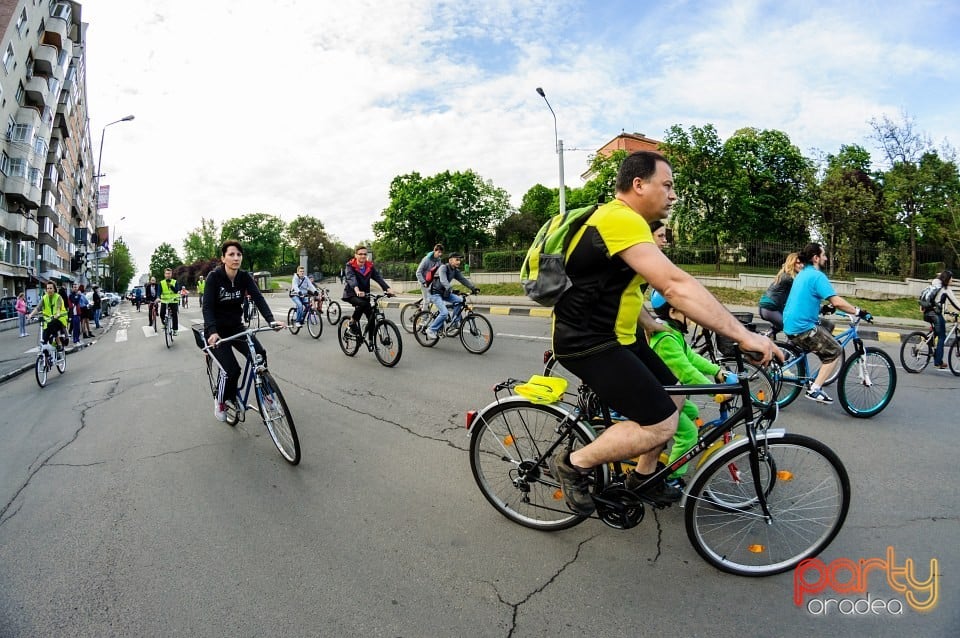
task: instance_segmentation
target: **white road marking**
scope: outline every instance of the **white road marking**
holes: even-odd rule
[[[524,335],[505,333],[496,333],[496,337],[510,338],[530,340],[551,341],[551,337],[536,336],[528,335]]]
[[[118,329],[116,333],[115,342],[123,342],[127,341],[127,329]]]

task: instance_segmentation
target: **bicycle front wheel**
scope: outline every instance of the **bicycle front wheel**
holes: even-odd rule
[[[900,351],[900,360],[903,367],[908,373],[918,373],[925,369],[929,363],[932,356],[931,349],[927,341],[927,333],[917,331],[909,334],[903,342]]]
[[[289,308],[287,316],[287,326],[290,332],[295,335],[299,332],[300,328],[297,324],[296,319],[297,312],[296,308]]]
[[[492,345],[494,336],[492,326],[489,321],[484,316],[471,312],[463,318],[459,332],[459,337],[466,350],[474,354],[484,354]]]
[[[55,360],[56,367],[59,373],[62,374],[66,371],[66,354],[64,350],[60,349],[57,353]]]
[[[729,465],[734,464],[741,473],[741,482],[749,490],[753,485],[749,446],[741,446],[718,453],[691,486],[685,509],[685,521],[688,538],[700,556],[721,571],[744,576],[767,576],[790,570],[803,560],[817,555],[831,543],[842,527],[849,508],[850,484],[846,470],[834,452],[817,440],[797,434],[786,434],[781,438],[757,442],[761,473],[775,466],[772,486],[765,499],[772,518],[768,523],[754,495],[748,508],[731,508],[718,504],[715,499],[716,494],[728,494],[723,502],[740,501],[743,495],[738,490],[731,493]]]
[[[205,353],[205,366],[212,397],[216,398],[218,393],[219,373],[219,369],[214,362],[213,357],[210,355]]]
[[[47,384],[48,369],[44,354],[41,352],[36,361],[35,366],[35,372],[37,383],[42,388]]]
[[[338,342],[343,352],[348,356],[354,356],[360,348],[361,336],[351,331],[349,327],[350,321],[350,317],[343,317],[338,326]]]
[[[340,321],[341,315],[341,308],[339,303],[335,301],[329,301],[326,313],[327,319],[331,325],[336,325]]]
[[[414,331],[414,319],[421,310],[420,303],[418,302],[411,302],[404,305],[401,309],[400,315],[401,325],[406,332],[413,333]]]
[[[949,349],[948,354],[948,361],[951,372],[956,376],[960,376],[960,339],[956,338],[954,342]]]
[[[874,347],[867,347],[863,353],[857,353],[848,359],[840,375],[838,385],[838,397],[843,408],[854,417],[869,418],[881,412],[891,401],[896,388],[897,378],[893,360],[883,351]]]
[[[472,472],[479,488],[490,504],[505,517],[523,526],[544,531],[562,530],[581,523],[588,517],[573,512],[566,506],[559,483],[550,474],[546,459],[547,452],[558,445],[566,445],[567,441],[559,441],[556,428],[569,415],[556,406],[534,404],[528,401],[507,401],[478,414],[472,428],[469,452]],[[591,430],[579,422],[569,432],[573,439],[573,449],[580,449],[595,438]],[[594,480],[604,484],[608,467],[605,463],[594,471]]]
[[[300,444],[293,420],[283,396],[276,383],[268,371],[259,372],[261,382],[257,389],[257,398],[262,418],[275,445],[283,458],[292,465],[296,465],[300,462],[301,456]]]
[[[399,362],[402,355],[402,340],[400,332],[396,324],[389,320],[382,320],[377,324],[373,339],[374,353],[378,361],[386,367],[393,367]]]
[[[173,342],[172,328],[171,327],[172,322],[172,318],[168,318],[167,324],[164,328],[164,334],[166,347],[169,348],[172,346]]]
[[[783,408],[789,405],[797,398],[804,387],[808,376],[805,358],[800,350],[789,344],[777,342],[776,345],[784,351],[786,359],[783,365],[775,361],[770,365],[770,375],[777,390],[776,399],[779,408]]]
[[[307,326],[308,332],[312,338],[317,339],[321,336],[323,329],[323,322],[321,316],[316,311],[311,309],[306,313],[305,320]]]

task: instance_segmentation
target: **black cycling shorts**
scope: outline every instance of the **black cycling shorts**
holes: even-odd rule
[[[677,385],[677,379],[667,366],[646,342],[638,341],[630,346],[618,345],[585,357],[561,360],[561,364],[588,385],[607,406],[641,425],[654,425],[665,420],[677,410],[670,395],[665,392],[663,385]]]

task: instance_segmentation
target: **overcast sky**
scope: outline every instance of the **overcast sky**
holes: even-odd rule
[[[140,273],[145,272],[154,249],[165,240],[182,253],[182,241],[204,216],[218,221],[260,211],[289,221],[301,213],[319,217],[331,233],[350,244],[373,237],[371,225],[387,205],[389,183],[396,175],[472,169],[510,193],[515,207],[533,184],[558,185],[553,116],[535,89],[542,86],[557,116],[568,186],[578,186],[590,154],[623,130],[662,139],[668,127],[714,124],[724,139],[744,126],[783,130],[807,156],[856,142],[880,157],[870,138],[869,118],[909,113],[935,142],[959,145],[960,4],[954,1],[796,2],[542,1],[320,0],[86,0],[81,9],[87,32],[87,92],[95,151],[104,125],[132,113],[136,119],[106,129],[102,171],[112,191],[105,219],[130,246]]]

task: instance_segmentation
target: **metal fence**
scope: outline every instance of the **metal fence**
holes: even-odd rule
[[[670,244],[663,250],[671,260],[693,274],[721,274],[735,276],[743,272],[758,273],[779,271],[787,254],[801,248],[784,242],[754,242],[730,244],[719,246]],[[859,277],[869,276],[899,279],[909,275],[909,254],[907,246],[878,244],[836,247],[830,252],[829,273],[832,278]],[[481,248],[468,251],[468,259],[471,269],[489,272],[515,272],[520,270],[527,248],[501,247]],[[933,278],[942,268],[955,268],[960,261],[956,252],[942,246],[920,246],[917,252],[917,276]]]

